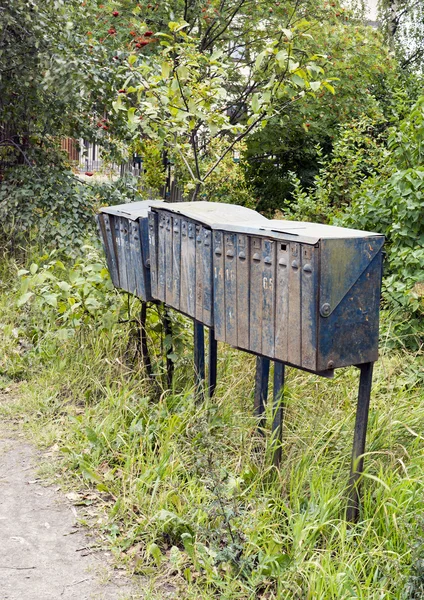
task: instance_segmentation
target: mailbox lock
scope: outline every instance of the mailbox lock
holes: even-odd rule
[[[321,307],[321,308],[320,312],[321,316],[326,317],[330,315],[331,311],[331,309],[330,304],[326,303],[324,303]]]

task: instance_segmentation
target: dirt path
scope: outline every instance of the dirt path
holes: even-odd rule
[[[78,527],[76,509],[57,488],[43,485],[37,478],[37,451],[22,438],[18,431],[2,430],[0,434],[0,600],[115,600],[140,599],[144,596],[135,590],[135,584],[120,571],[113,570],[110,565],[110,556],[105,552],[91,552],[90,547],[95,542]]]

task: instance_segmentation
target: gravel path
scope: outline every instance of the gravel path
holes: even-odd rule
[[[95,542],[78,527],[76,509],[56,487],[43,485],[37,478],[37,451],[22,438],[17,431],[0,431],[0,600],[116,600],[139,599],[143,597],[135,588],[135,584],[127,578],[123,572],[111,569],[111,557],[105,552],[93,552],[91,548]]]

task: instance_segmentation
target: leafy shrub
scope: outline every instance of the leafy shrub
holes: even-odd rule
[[[406,311],[409,317],[405,324],[404,336],[417,331],[423,336],[424,300],[424,170],[423,163],[424,151],[424,96],[417,101],[410,114],[396,127],[391,130],[388,141],[389,154],[387,167],[391,172],[390,177],[382,179],[378,176],[372,177],[362,188],[344,217],[339,222],[344,225],[381,232],[387,236],[387,276],[384,282],[384,294],[390,305],[402,313]]]
[[[18,273],[21,279],[20,296],[18,300],[18,307],[31,306],[31,317],[37,324],[35,330],[39,336],[48,331],[60,339],[72,337],[81,326],[91,326],[101,330],[108,330],[118,319],[121,303],[112,285],[108,272],[95,249],[84,245],[85,259],[79,258],[69,267],[56,257],[54,252],[41,258],[38,263],[32,263],[28,269],[21,269]]]
[[[341,127],[340,137],[335,144],[333,153],[331,157],[324,157],[320,147],[316,148],[318,161],[321,166],[319,173],[315,176],[312,189],[308,191],[302,187],[300,179],[292,172],[293,199],[286,204],[290,214],[294,219],[308,221],[328,222],[332,220],[333,216],[349,205],[365,181],[378,173],[379,177],[385,177],[389,175],[386,168],[388,153],[386,146],[386,135],[384,122],[364,116],[357,120]]]

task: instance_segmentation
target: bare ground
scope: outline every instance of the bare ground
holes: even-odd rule
[[[122,570],[113,569],[110,554],[104,551],[92,551],[97,541],[79,526],[77,509],[56,486],[46,486],[37,476],[37,465],[40,459],[40,453],[26,441],[18,429],[1,426],[0,431],[0,600],[122,600],[143,598],[142,592],[136,590],[140,584],[128,578]]]

